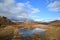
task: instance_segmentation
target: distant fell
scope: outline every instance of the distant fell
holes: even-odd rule
[[[56,21],[52,21],[47,25],[58,26],[60,27],[60,20],[54,20]]]

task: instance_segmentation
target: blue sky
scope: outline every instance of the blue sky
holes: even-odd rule
[[[30,4],[34,7],[35,7],[40,9],[40,12],[35,14],[30,15],[31,18],[34,19],[34,20],[37,19],[38,22],[40,19],[44,20],[45,19],[46,20],[46,19],[50,19],[50,20],[52,19],[55,20],[55,17],[57,21],[57,18],[60,18],[60,14],[58,12],[55,11],[49,10],[49,8],[47,6],[51,3],[53,4],[53,2],[57,1],[57,0],[20,0],[19,1],[17,0],[17,2],[23,2],[23,3],[29,1]],[[59,1],[59,0],[58,0]],[[57,4],[56,5],[57,5]],[[32,16],[32,17],[31,16]]]
[[[6,13],[6,11],[2,11],[2,12],[0,12],[0,15],[3,15],[9,17],[10,18],[16,17],[19,20],[19,17],[22,17],[23,18],[24,17],[30,18],[36,21],[52,21],[52,20],[59,20],[60,19],[60,0],[14,0],[12,1],[12,0],[10,0],[10,1],[8,0],[8,2],[6,2],[7,0],[5,0],[5,1],[3,0],[5,2],[5,7],[3,8],[4,10],[9,10],[10,14],[9,16],[7,16],[8,15],[8,13],[7,14],[5,14]],[[11,17],[9,17],[10,15]],[[9,9],[6,9],[9,8]],[[5,12],[5,13],[2,13]],[[6,7],[8,7],[6,8]],[[3,2],[2,2],[3,3]],[[9,2],[9,3],[8,2]],[[8,4],[7,4],[8,3]],[[3,4],[2,5],[3,5]],[[9,4],[9,5],[8,4]],[[0,6],[1,6],[1,5]],[[0,9],[1,10],[1,9]],[[22,10],[22,11],[21,11]]]

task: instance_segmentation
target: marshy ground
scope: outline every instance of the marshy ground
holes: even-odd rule
[[[0,29],[0,40],[60,40],[60,27],[49,26],[44,28],[45,27],[41,27],[39,28],[46,29],[45,33],[44,31],[44,36],[42,38],[41,33],[38,32],[31,35],[32,36],[26,37],[25,38],[20,36],[18,32],[18,27],[19,29],[18,25],[14,25],[12,26],[8,26]],[[30,28],[26,28],[24,29],[28,29]],[[32,29],[31,27],[30,29]],[[37,24],[37,26],[38,26],[38,25]]]

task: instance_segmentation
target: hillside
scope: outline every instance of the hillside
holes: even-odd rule
[[[51,22],[47,25],[57,26],[60,27],[60,20],[56,20]]]
[[[0,16],[0,25],[8,25],[12,23],[10,20],[3,16]]]
[[[9,25],[14,25],[15,23],[10,20],[6,17],[2,16],[0,16],[0,27],[6,26]]]

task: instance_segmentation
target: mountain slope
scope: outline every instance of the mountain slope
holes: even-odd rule
[[[58,26],[60,27],[60,20],[56,20],[51,22],[47,25]]]
[[[0,16],[0,27],[4,27],[8,25],[13,25],[14,23],[10,20],[7,18],[3,16]]]

